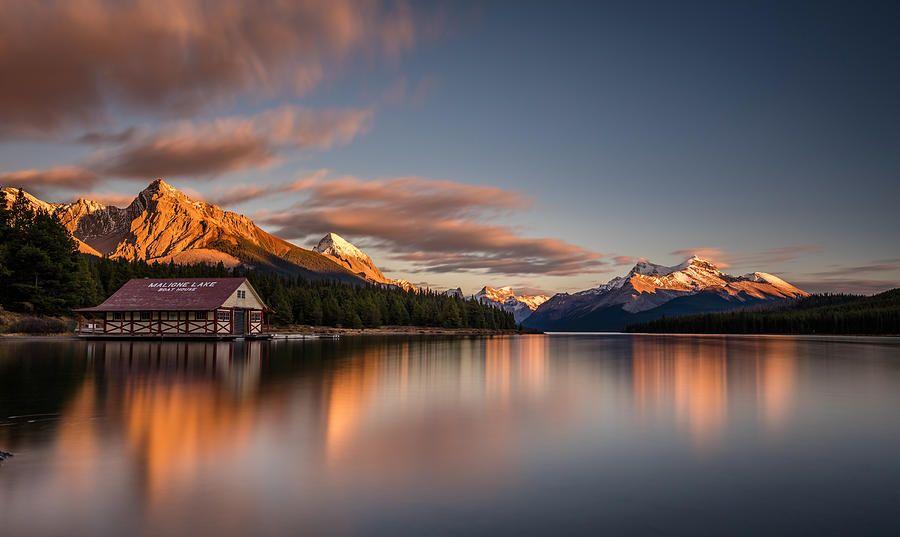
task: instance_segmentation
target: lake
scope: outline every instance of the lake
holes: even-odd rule
[[[341,340],[216,343],[192,342],[102,342],[61,339],[0,339],[0,450],[15,453],[0,466],[0,534],[7,536],[247,536],[319,534],[366,535],[533,534],[556,535],[900,535],[900,339],[609,335],[536,335],[513,337],[346,337]]]

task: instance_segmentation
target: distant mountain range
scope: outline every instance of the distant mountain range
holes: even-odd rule
[[[412,291],[420,290],[409,281],[387,278],[366,253],[335,233],[328,233],[312,251],[299,247],[260,229],[250,218],[192,198],[161,180],[155,180],[126,207],[120,208],[85,199],[69,203],[49,203],[24,192],[25,199],[33,208],[55,213],[77,241],[79,249],[86,254],[163,263],[222,263],[230,267],[241,265],[314,279],[327,279],[395,286]],[[723,273],[713,263],[693,256],[680,265],[669,267],[641,261],[624,277],[614,278],[602,286],[573,294],[541,295],[518,294],[510,287],[484,287],[472,298],[512,313],[516,322],[535,329],[565,331],[620,331],[628,325],[669,316],[732,310],[756,304],[805,297],[807,293],[770,274],[758,272],[735,277]],[[0,192],[0,200],[11,206],[19,190],[14,188],[3,188]],[[457,288],[445,293],[463,298],[462,290]]]
[[[617,277],[598,287],[572,294],[557,294],[539,306],[523,323],[526,327],[550,331],[621,331],[628,325],[673,316],[738,309],[761,303],[788,300],[808,296],[805,292],[771,274],[758,272],[737,276],[726,275],[713,263],[695,256],[676,266],[669,267],[642,261],[638,263],[623,277]]]

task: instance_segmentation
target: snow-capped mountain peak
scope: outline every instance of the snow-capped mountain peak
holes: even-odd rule
[[[537,328],[618,330],[624,327],[631,315],[646,319],[654,318],[654,312],[664,315],[679,311],[701,313],[707,306],[717,311],[736,308],[755,302],[798,298],[809,294],[768,273],[756,272],[737,277],[724,273],[711,261],[694,256],[675,266],[658,265],[642,259],[623,277],[617,277],[600,286],[573,294],[558,294],[539,307],[526,324]]]
[[[406,291],[419,292],[418,287],[408,281],[388,278],[378,268],[369,256],[357,247],[336,233],[331,232],[325,235],[312,250],[316,252],[330,258],[347,269],[371,282],[396,286]]]
[[[328,233],[318,243],[314,250],[319,253],[344,257],[350,257],[362,260],[369,260],[368,256],[355,246],[336,233]]]
[[[329,257],[353,272],[375,282],[382,283],[389,283],[389,281],[375,265],[369,256],[354,245],[336,233],[327,233],[312,250]]]
[[[518,295],[511,286],[507,286],[496,288],[485,286],[473,297],[480,302],[499,307],[513,314],[517,323],[521,323],[525,319],[542,304],[550,298],[544,294],[530,295]]]

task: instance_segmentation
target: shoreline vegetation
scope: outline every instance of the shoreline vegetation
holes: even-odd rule
[[[633,333],[708,334],[811,335],[840,335],[887,336],[900,335],[900,289],[895,289],[871,296],[845,295],[812,295],[787,304],[763,309],[756,309],[665,318],[628,326],[625,331]]]

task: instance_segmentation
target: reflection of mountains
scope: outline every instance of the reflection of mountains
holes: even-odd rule
[[[240,464],[263,457],[290,457],[291,450],[322,468],[319,479],[335,485],[348,480],[415,480],[428,476],[451,483],[460,479],[479,479],[486,469],[495,472],[514,461],[516,428],[524,426],[509,400],[538,396],[547,384],[546,339],[539,338],[482,340],[365,340],[305,344],[106,342],[90,343],[86,350],[89,374],[66,407],[57,440],[59,456],[88,451],[98,456],[104,445],[124,444],[150,503],[191,487],[201,475],[220,471],[215,464]],[[83,426],[95,415],[102,415],[115,426],[103,429]],[[544,414],[560,411],[562,401],[545,400],[536,408]]]
[[[198,488],[218,501],[205,504],[238,509],[257,494],[334,493],[355,487],[396,485],[430,487],[477,483],[483,492],[527,464],[529,451],[543,443],[576,443],[589,421],[601,422],[604,412],[624,417],[633,406],[640,420],[664,427],[673,422],[700,448],[714,445],[735,412],[758,411],[764,432],[777,432],[787,421],[795,379],[797,343],[791,339],[633,337],[626,339],[588,340],[536,337],[482,339],[350,338],[336,342],[209,343],[91,342],[70,359],[84,369],[83,379],[65,403],[56,433],[32,438],[53,439],[52,456],[66,471],[33,477],[28,487],[67,492],[47,509],[75,510],[72,496],[100,505],[99,495],[144,495],[149,510],[189,511]],[[116,472],[117,479],[98,490],[97,472]],[[0,428],[0,441],[6,441],[16,428]],[[216,513],[194,513],[190,515],[216,517]]]
[[[703,446],[713,442],[727,422],[729,406],[729,392],[736,397],[755,397],[762,415],[762,423],[767,429],[774,430],[781,426],[786,418],[794,388],[794,373],[797,341],[789,338],[736,339],[722,338],[632,337],[632,360],[633,390],[636,408],[643,414],[674,412],[676,421],[687,429],[697,445]]]

